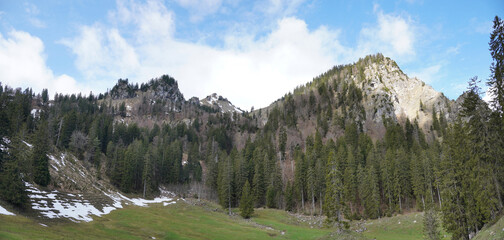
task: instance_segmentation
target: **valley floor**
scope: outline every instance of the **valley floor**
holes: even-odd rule
[[[229,216],[216,204],[210,202],[193,200],[191,204],[185,200],[179,199],[176,203],[168,205],[157,203],[144,207],[129,205],[101,217],[93,216],[93,221],[76,223],[66,220],[45,219],[20,216],[0,215],[0,239],[225,239],[267,239],[271,238],[282,239],[423,239],[422,232],[423,214],[417,212],[392,217],[366,221],[354,221],[351,226],[351,231],[337,233],[336,229],[321,227],[320,219],[294,215],[281,210],[267,209],[255,209],[255,216],[249,220],[242,219],[239,215]],[[502,218],[493,228],[485,232],[491,236],[502,236],[503,232],[498,232],[504,223]],[[444,239],[450,238],[443,232]],[[357,234],[356,230],[365,230]]]

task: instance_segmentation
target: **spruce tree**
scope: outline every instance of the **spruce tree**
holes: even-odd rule
[[[276,208],[276,192],[273,186],[273,185],[270,184],[267,188],[266,193],[266,206],[269,208]]]
[[[26,192],[24,184],[21,177],[21,173],[19,168],[19,164],[17,160],[14,156],[9,155],[6,151],[0,150],[0,198],[11,203],[16,206],[23,208],[27,206],[29,199]],[[3,142],[2,145],[7,145],[7,143]]]
[[[493,24],[493,30],[490,36],[490,40],[489,44],[490,48],[490,53],[492,57],[493,61],[490,68],[491,72],[491,76],[487,83],[490,87],[489,91],[493,94],[492,104],[499,113],[503,113],[504,101],[504,21],[497,16],[494,17]]]
[[[466,175],[465,166],[468,160],[469,156],[467,145],[467,139],[464,132],[460,118],[448,131],[444,144],[442,163],[442,168],[443,198],[442,213],[443,225],[447,232],[452,233],[452,239],[469,239],[469,230],[468,217],[465,212],[469,210],[465,197],[469,192],[467,188],[468,184],[465,182],[468,177]]]
[[[33,178],[34,182],[42,186],[46,186],[50,183],[49,163],[49,159],[47,155],[49,152],[49,134],[47,128],[47,122],[43,121],[39,125],[37,130],[34,135],[33,162]]]
[[[244,184],[240,201],[240,215],[244,218],[250,218],[252,215],[254,211],[254,204],[253,197],[251,193],[251,189],[248,180]]]
[[[425,239],[432,240],[440,240],[441,238],[441,234],[439,230],[439,226],[435,209],[431,207],[431,208],[427,209],[424,214],[423,227],[423,231]]]
[[[332,223],[341,221],[341,213],[343,209],[343,205],[344,201],[343,196],[343,188],[342,177],[340,172],[338,168],[336,157],[334,151],[330,151],[328,158],[328,161],[327,165],[328,167],[326,175],[326,183],[327,189],[325,193],[324,206],[324,213],[326,214],[328,223]]]
[[[355,205],[357,191],[356,168],[354,156],[351,151],[348,151],[348,155],[345,169],[343,173],[343,181],[344,187],[343,191],[345,200],[345,202],[349,204],[350,212],[346,212],[347,217],[353,217],[356,203]]]
[[[286,186],[285,193],[285,210],[288,211],[292,211],[294,208],[294,196],[293,186],[290,181],[289,181]]]

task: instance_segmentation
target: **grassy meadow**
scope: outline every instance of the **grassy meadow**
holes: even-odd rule
[[[354,221],[351,225],[352,230],[364,226],[367,230],[362,233],[347,231],[337,234],[336,229],[323,227],[310,221],[304,221],[300,218],[281,210],[267,209],[255,209],[254,217],[249,220],[242,219],[236,212],[234,216],[229,216],[216,204],[209,202],[193,205],[180,200],[175,204],[164,206],[160,204],[152,204],[148,207],[128,206],[101,217],[94,217],[94,221],[77,223],[66,220],[46,220],[38,218],[31,218],[18,215],[14,216],[0,215],[0,239],[223,239],[325,239],[422,239],[422,226],[423,213],[413,213],[363,222]],[[498,224],[498,228],[502,228],[503,220],[501,219]]]

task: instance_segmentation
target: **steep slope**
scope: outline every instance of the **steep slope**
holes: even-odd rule
[[[386,125],[384,121],[390,121],[404,125],[406,120],[420,128],[430,137],[439,137],[438,133],[433,133],[433,120],[445,124],[455,118],[458,107],[455,101],[450,100],[427,84],[416,78],[411,78],[404,74],[394,61],[380,54],[368,56],[353,64],[336,66],[305,85],[297,88],[269,106],[263,109],[256,110],[253,114],[259,118],[259,128],[267,125],[271,113],[278,109],[281,122],[289,128],[292,136],[299,141],[293,144],[298,144],[309,135],[314,135],[316,131],[322,132],[327,139],[339,136],[343,133],[346,125],[355,122],[360,130],[375,139],[380,139],[384,136]]]
[[[363,60],[365,65],[364,70],[364,80],[361,85],[366,96],[371,96],[371,101],[366,101],[364,105],[369,106],[374,105],[373,96],[382,96],[387,97],[392,101],[393,115],[387,117],[392,117],[398,120],[407,118],[411,121],[417,120],[421,127],[429,127],[432,120],[432,109],[438,114],[443,113],[445,118],[452,120],[453,116],[450,112],[450,108],[453,103],[441,93],[434,90],[431,86],[416,78],[411,78],[406,75],[402,71],[393,60],[377,55],[375,61],[371,58],[367,58]],[[373,119],[375,122],[379,120],[376,113]]]

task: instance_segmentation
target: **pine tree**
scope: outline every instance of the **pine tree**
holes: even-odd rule
[[[269,208],[276,208],[276,192],[273,186],[273,185],[270,184],[267,188],[266,193],[266,206]]]
[[[262,161],[258,161],[257,165],[256,163],[253,179],[253,194],[255,205],[259,207],[264,205],[265,196],[266,190],[265,191],[264,174],[264,170]]]
[[[231,214],[231,209],[234,191],[233,188],[233,172],[231,158],[232,157],[228,156],[224,160],[219,163],[218,189],[219,195],[219,202],[223,208],[228,208],[229,214]]]
[[[493,32],[491,33],[489,45],[490,47],[490,51],[493,61],[490,68],[491,72],[491,76],[487,83],[490,87],[490,91],[493,97],[492,104],[499,113],[503,113],[504,101],[504,21],[497,16],[495,16],[493,23]]]
[[[311,210],[311,214],[314,215],[315,211],[315,200],[316,182],[316,178],[314,168],[310,167],[309,166],[307,173],[307,182],[308,192],[311,199],[312,205]]]
[[[22,208],[26,207],[29,201],[29,200],[24,184],[21,177],[21,173],[19,168],[19,164],[16,158],[10,155],[2,150],[0,150],[0,198],[11,203],[12,204]],[[3,142],[2,145],[7,146],[9,145],[0,138],[0,142]]]
[[[150,196],[153,193],[156,186],[154,183],[154,180],[152,175],[153,167],[153,161],[154,155],[153,157],[152,149],[151,149],[145,154],[144,159],[144,164],[142,177],[143,185],[143,198],[146,198],[146,196]]]
[[[254,211],[254,206],[253,195],[252,197],[249,181],[248,183],[248,179],[244,184],[240,201],[240,215],[244,218],[250,218],[252,215]]]
[[[285,209],[286,211],[290,211],[294,210],[294,196],[293,186],[290,181],[289,181],[286,186],[285,193]]]
[[[359,194],[362,203],[364,207],[364,215],[368,218],[374,219],[380,217],[379,207],[379,203],[380,199],[379,192],[378,180],[373,166],[370,163],[366,168],[358,167],[359,183]]]
[[[306,172],[307,168],[305,158],[299,148],[297,148],[294,155],[295,159],[295,167],[296,165],[295,171],[294,186],[296,190],[295,193],[296,193],[296,197],[294,198],[301,200],[301,205],[302,213],[304,210],[304,205],[305,197],[306,189],[305,191],[306,185]]]
[[[410,164],[411,180],[412,184],[413,192],[416,198],[417,206],[418,209],[421,210],[425,209],[425,182],[426,180],[424,174],[424,168],[422,158],[415,154],[412,154],[412,158]]]
[[[468,192],[467,189],[467,184],[463,181],[469,177],[466,176],[465,165],[468,160],[469,156],[467,149],[467,139],[465,136],[461,120],[459,119],[448,132],[444,144],[442,163],[442,168],[443,198],[442,213],[443,225],[447,232],[452,233],[452,239],[469,239],[469,230],[468,217],[465,212],[469,210],[467,204],[465,197]]]
[[[324,212],[327,217],[327,221],[330,223],[337,222],[341,221],[341,213],[343,209],[343,205],[344,201],[343,196],[343,188],[342,177],[340,172],[338,168],[336,157],[334,151],[330,151],[328,158],[328,162],[327,165],[328,167],[326,175],[326,183],[327,189],[325,193],[324,207]]]
[[[46,186],[50,183],[49,163],[49,159],[47,155],[49,152],[49,134],[47,128],[47,122],[40,122],[37,130],[34,135],[35,136],[34,140],[33,157],[33,166],[34,170],[33,174],[34,182],[42,186]]]
[[[281,128],[280,130],[279,137],[279,149],[281,153],[282,157],[282,160],[286,159],[285,158],[286,145],[287,139],[287,134],[285,128]]]
[[[424,232],[425,239],[432,240],[440,240],[441,238],[441,234],[439,230],[439,225],[438,223],[436,211],[432,208],[429,209],[424,212],[423,229],[423,234]]]
[[[343,181],[344,191],[343,189],[345,201],[349,205],[350,209],[350,213],[346,213],[347,216],[352,217],[353,217],[354,214],[357,190],[356,169],[355,161],[354,156],[352,153],[352,151],[348,151],[348,155],[345,169],[343,173]]]

